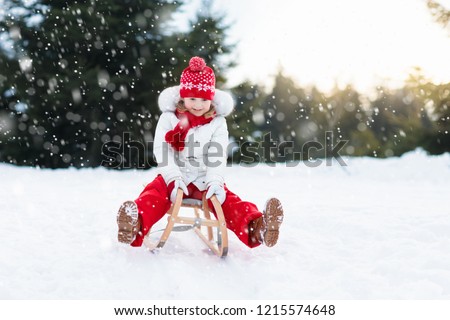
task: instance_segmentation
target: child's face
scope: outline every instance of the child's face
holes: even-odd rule
[[[188,97],[189,98],[184,98],[184,105],[189,112],[196,116],[201,116],[203,115],[210,110],[211,104],[211,100],[207,100],[202,98]]]

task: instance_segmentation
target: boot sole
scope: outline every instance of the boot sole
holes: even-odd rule
[[[138,231],[137,229],[138,215],[138,211],[136,203],[133,201],[125,201],[121,206],[117,214],[118,234],[118,241],[123,243],[130,244],[134,239]]]
[[[264,217],[266,224],[266,230],[264,234],[264,242],[266,246],[270,247],[274,246],[277,242],[279,237],[279,230],[281,225],[283,221],[284,215],[282,206],[280,201],[275,198],[270,198],[266,203],[266,209],[264,213]]]

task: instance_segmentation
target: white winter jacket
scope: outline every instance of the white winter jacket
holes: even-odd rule
[[[213,105],[215,106],[216,114],[215,118],[209,123],[189,129],[186,138],[185,148],[179,152],[174,150],[165,140],[165,136],[168,131],[173,129],[178,124],[179,120],[175,115],[176,105],[180,99],[179,90],[179,85],[165,89],[161,93],[158,100],[159,107],[162,112],[157,125],[155,134],[153,151],[158,165],[158,169],[167,184],[177,179],[181,178],[187,185],[192,183],[201,191],[206,190],[209,185],[213,182],[224,184],[223,171],[226,166],[227,156],[228,134],[227,126],[225,116],[229,115],[233,109],[233,100],[230,94],[220,90],[216,89]]]

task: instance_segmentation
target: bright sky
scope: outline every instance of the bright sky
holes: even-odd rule
[[[424,0],[281,0],[216,0],[214,9],[226,13],[228,22],[233,23],[229,33],[230,42],[239,41],[232,58],[238,62],[238,66],[228,72],[229,86],[234,85],[246,79],[269,86],[280,65],[284,68],[285,74],[293,77],[302,86],[315,84],[322,90],[330,90],[336,82],[340,87],[352,82],[358,90],[367,93],[378,85],[400,86],[415,66],[421,67],[425,75],[437,82],[450,82],[450,33],[434,22]],[[201,6],[201,1],[197,0],[187,7],[186,14],[192,17]],[[440,0],[441,3],[450,9],[450,0]]]

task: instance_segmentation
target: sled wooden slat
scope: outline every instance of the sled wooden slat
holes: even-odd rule
[[[175,224],[190,225],[194,227],[194,231],[213,253],[220,257],[226,257],[228,250],[228,237],[225,219],[221,205],[216,196],[214,194],[210,199],[216,213],[217,219],[212,219],[207,199],[204,194],[202,201],[198,200],[189,199],[183,203],[183,191],[178,189],[175,202],[168,212],[168,222],[158,242],[154,243],[146,236],[144,240],[144,244],[148,249],[153,250],[158,248],[162,248],[168,239],[173,229]],[[181,208],[193,208],[195,217],[178,216]],[[203,232],[202,227],[206,229],[206,236]],[[214,230],[216,233],[216,240],[214,237]],[[203,213],[203,218],[201,213]]]
[[[174,220],[175,223],[190,225],[192,225],[199,221],[201,225],[215,227],[219,227],[219,222],[215,220],[211,220],[189,217],[176,217]]]
[[[204,206],[203,211],[205,215],[206,219],[211,219],[209,210],[207,202],[204,202]],[[208,239],[209,241],[213,241],[213,237],[212,228],[207,228]],[[219,223],[218,226],[220,226]],[[206,208],[205,206],[206,204]]]

